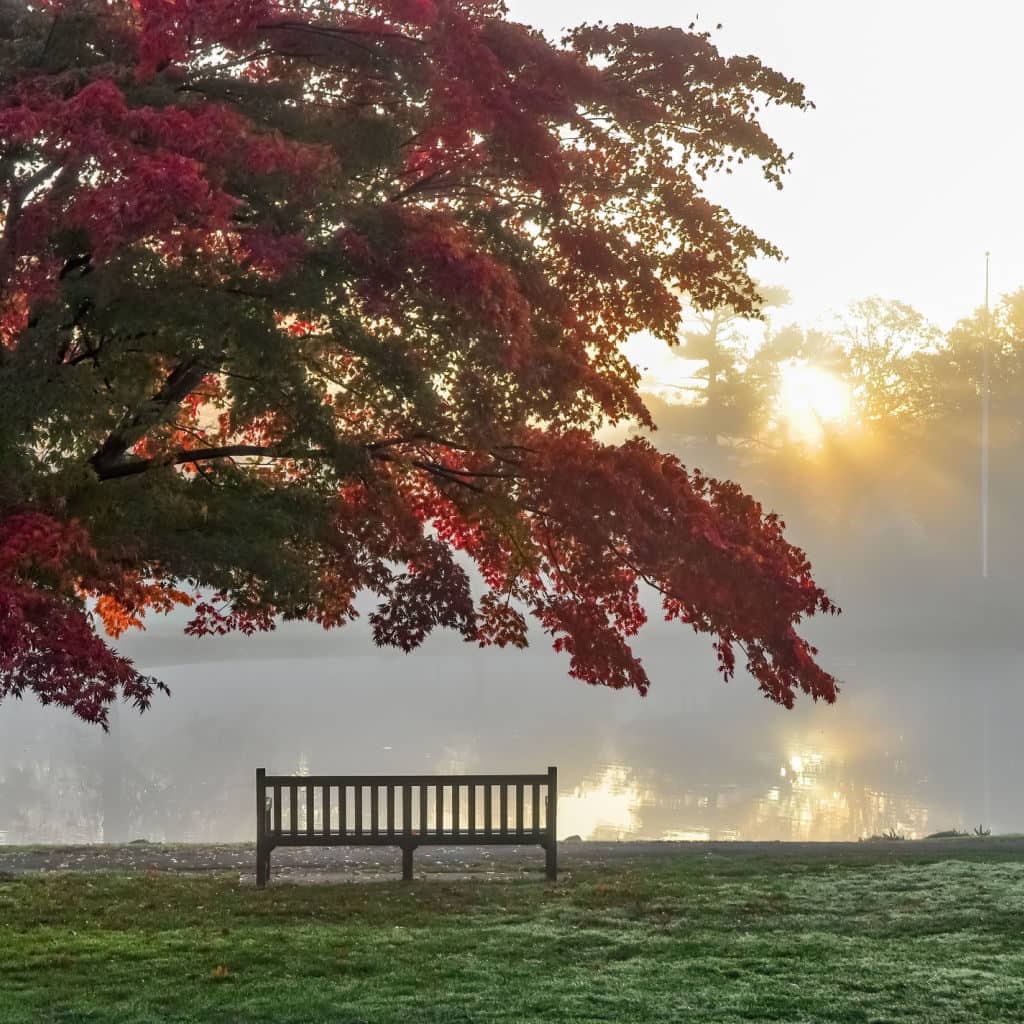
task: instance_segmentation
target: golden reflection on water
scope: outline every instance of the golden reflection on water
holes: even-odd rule
[[[907,794],[882,791],[858,779],[848,771],[842,759],[805,747],[787,754],[780,766],[778,780],[755,802],[750,821],[743,830],[758,838],[802,840],[847,840],[881,834],[891,829],[907,838],[919,838],[928,832],[928,810]],[[900,761],[892,763],[893,772],[899,772]]]
[[[843,755],[804,745],[794,745],[780,752],[775,768],[766,769],[764,783],[730,784],[678,791],[668,779],[658,782],[622,764],[604,764],[570,791],[559,794],[559,835],[599,840],[638,838],[682,841],[757,840],[847,841],[894,831],[908,838],[918,838],[929,832],[929,810],[916,800],[902,778],[902,762],[881,754],[866,767],[848,764]],[[878,782],[891,778],[892,788]]]
[[[582,839],[613,840],[635,837],[641,829],[640,807],[653,799],[653,794],[642,791],[631,769],[621,765],[605,765],[596,778],[584,781],[569,793],[560,792],[558,800],[558,828],[559,838],[577,835]]]

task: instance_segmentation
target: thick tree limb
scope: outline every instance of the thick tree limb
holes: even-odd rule
[[[215,448],[183,450],[165,458],[133,459],[120,462],[105,468],[94,466],[101,480],[117,479],[141,474],[155,468],[203,462],[228,458],[257,457],[274,459],[322,456],[326,454],[322,451],[290,452],[271,446],[237,444]]]
[[[170,456],[159,458],[134,458],[107,466],[94,466],[100,479],[105,481],[139,475],[156,468],[237,458],[296,459],[326,458],[329,453],[321,449],[294,450],[285,447],[237,444],[217,447],[181,450]],[[484,488],[470,481],[493,479],[515,479],[521,475],[506,471],[502,472],[461,470],[435,461],[414,459],[406,463],[412,467],[480,493],[485,493]],[[400,462],[404,460],[381,449],[378,443],[364,446],[370,458],[382,462]]]
[[[140,409],[108,437],[90,459],[90,463],[102,480],[118,475],[132,475],[116,472],[129,448],[141,438],[149,428],[159,422],[166,414],[167,410],[180,404],[203,380],[213,370],[209,364],[197,355],[187,359],[172,371],[160,389],[147,404]],[[212,361],[219,364],[219,355]],[[132,470],[138,473],[145,470]]]

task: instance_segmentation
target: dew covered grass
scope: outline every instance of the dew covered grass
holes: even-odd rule
[[[398,1024],[511,1021],[606,1022],[930,1022],[1020,1021],[1024,1016],[1024,862],[983,856],[948,861],[865,853],[838,860],[681,855],[590,864],[558,883],[478,881],[312,885],[277,883],[261,893],[232,876],[164,873],[27,875],[0,880],[0,1021],[6,1022],[364,1022]]]

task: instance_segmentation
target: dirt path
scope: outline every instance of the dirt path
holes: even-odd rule
[[[1002,858],[1024,858],[1024,838],[990,838],[856,843],[690,842],[625,842],[619,843],[563,842],[558,849],[561,872],[608,863],[671,857],[724,857],[750,856],[791,861],[938,860],[989,854]],[[245,881],[252,878],[255,854],[253,845],[192,845],[139,843],[120,846],[92,845],[53,847],[0,847],[0,876],[61,871],[87,872],[114,871],[238,872]],[[280,849],[273,853],[273,879],[297,881],[384,881],[401,877],[400,851],[384,848]],[[464,877],[498,880],[539,877],[543,869],[543,851],[534,847],[422,847],[416,851],[416,877],[453,879]]]

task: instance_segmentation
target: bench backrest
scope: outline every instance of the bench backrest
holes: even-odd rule
[[[556,834],[557,792],[557,769],[551,766],[545,774],[511,775],[309,776],[268,776],[262,768],[256,772],[259,833],[269,838],[297,840],[303,837],[323,841],[333,838],[439,838],[456,834],[463,840],[497,838],[503,840],[521,836],[531,841]]]

